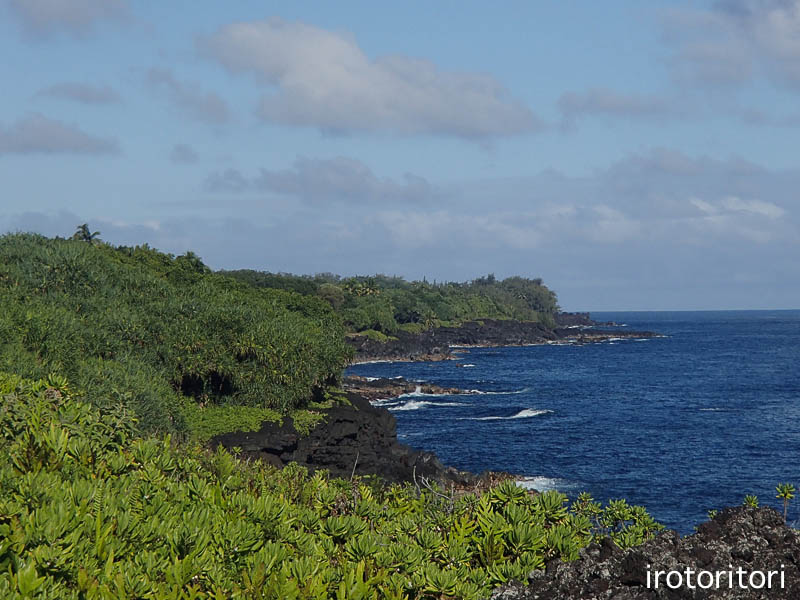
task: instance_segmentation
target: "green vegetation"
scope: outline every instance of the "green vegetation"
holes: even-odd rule
[[[554,326],[553,316],[558,310],[556,295],[543,284],[541,279],[528,279],[515,276],[499,281],[492,274],[466,283],[448,283],[408,282],[401,278],[381,275],[343,279],[331,274],[324,274],[311,277],[241,270],[226,272],[231,276],[258,287],[291,291],[324,299],[340,314],[351,331],[368,333],[372,337],[376,331],[389,336],[400,330],[417,333],[435,326],[457,325],[466,321],[488,318],[541,322],[549,326]]]
[[[584,494],[569,508],[565,496],[555,491],[533,496],[509,481],[481,495],[456,495],[428,485],[381,487],[358,481],[335,480],[291,465],[280,472],[262,463],[244,463],[223,450],[212,452],[192,443],[174,444],[169,437],[142,437],[130,411],[90,404],[61,377],[32,381],[0,372],[0,557],[0,597],[7,599],[75,600],[150,598],[154,600],[315,598],[332,600],[486,598],[492,587],[514,578],[519,580],[551,558],[576,559],[578,550],[599,535],[610,535],[623,547],[640,543],[661,529],[643,509],[615,500],[604,508]]]
[[[121,408],[134,414],[142,431],[180,434],[205,438],[224,431],[258,429],[260,423],[307,409],[308,402],[337,380],[352,353],[345,342],[343,321],[323,298],[283,290],[253,287],[239,280],[211,272],[192,252],[176,257],[145,247],[111,247],[83,224],[72,239],[48,239],[31,233],[0,236],[0,370],[38,380],[53,372],[61,373],[94,405],[107,410]],[[303,413],[299,419],[311,428],[315,418]]]
[[[785,523],[787,519],[788,504],[793,499],[796,490],[793,484],[787,483],[782,483],[777,485],[776,489],[777,493],[776,497],[783,501],[783,516]]]
[[[743,505],[749,508],[754,508],[754,509],[759,507],[759,503],[758,499],[756,495],[746,495],[743,501]]]

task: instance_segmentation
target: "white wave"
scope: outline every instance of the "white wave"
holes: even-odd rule
[[[355,361],[350,363],[351,366],[369,364],[378,364],[387,363],[398,362],[398,361],[387,359],[376,359],[378,360]]]
[[[390,406],[395,405],[400,403],[401,401],[395,398],[390,398],[386,399],[382,399],[372,400],[371,403],[374,406]]]
[[[441,407],[466,406],[464,403],[452,402],[437,402],[412,400],[401,404],[403,405],[390,406],[387,410],[394,411],[400,411],[417,410],[428,406]]]
[[[437,397],[442,397],[449,396],[452,394],[440,393],[425,393],[421,391],[421,387],[417,386],[414,392],[410,392],[402,394],[396,397],[397,399],[414,398]]]
[[[648,338],[635,338],[635,340],[633,341],[640,342],[646,342],[651,340]]]
[[[572,484],[563,479],[543,476],[530,476],[519,478],[516,482],[518,486],[528,489],[536,490],[542,492],[554,490],[563,490],[572,487]]]
[[[726,410],[723,408],[713,407],[711,408],[702,408],[698,409],[701,411],[708,412],[722,412]]]
[[[511,395],[524,393],[529,391],[529,388],[524,388],[520,390],[504,391],[485,391],[477,389],[470,389],[463,392],[463,395]]]
[[[462,364],[461,367],[464,368],[469,368],[477,366],[474,364],[468,363],[466,364]]]
[[[547,409],[524,409],[513,415],[509,416],[497,416],[475,417],[467,417],[463,419],[484,421],[495,420],[506,420],[526,418],[534,417],[546,414],[552,414],[554,411]]]

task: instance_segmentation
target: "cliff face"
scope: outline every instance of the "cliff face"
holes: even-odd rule
[[[544,571],[531,572],[528,586],[510,585],[497,590],[491,598],[498,600],[631,600],[686,599],[788,600],[800,598],[800,532],[786,526],[781,516],[774,509],[737,507],[723,510],[714,519],[699,526],[697,533],[681,538],[673,531],[667,532],[639,546],[622,551],[607,538],[600,544],[593,544],[582,550],[580,559],[571,563],[551,562]],[[672,576],[673,589],[666,584],[664,575],[660,576],[658,589],[654,586],[655,570],[682,573],[682,585],[678,585],[678,576]],[[701,588],[698,583],[708,584],[708,576],[697,577],[699,571],[722,572],[719,589],[714,584],[707,589]],[[750,574],[756,571],[768,575],[769,571],[783,573],[783,580],[778,573],[772,577],[772,586],[768,589],[757,574],[753,579],[754,586],[750,585]],[[738,569],[743,571],[744,587],[740,586]],[[693,575],[687,577],[687,569],[692,569]]]
[[[333,476],[348,478],[352,475],[378,475],[391,482],[411,481],[416,476],[434,479],[446,484],[469,485],[477,480],[472,474],[445,467],[433,453],[415,450],[397,441],[395,419],[387,409],[374,407],[363,397],[350,393],[347,398],[353,406],[339,406],[326,410],[326,419],[306,436],[301,436],[295,431],[291,418],[285,418],[283,424],[265,423],[258,432],[237,432],[220,435],[211,440],[212,446],[222,445],[227,448],[240,447],[245,458],[257,458],[279,467],[293,461],[312,470],[327,469]]]

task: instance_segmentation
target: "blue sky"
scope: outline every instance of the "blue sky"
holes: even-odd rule
[[[798,215],[800,104],[800,0],[731,0],[715,2],[413,2],[399,3],[141,2],[134,0],[0,0],[0,157],[0,229],[67,236],[84,221],[115,245],[145,243],[176,254],[193,249],[212,267],[312,273],[369,274],[378,272],[434,280],[467,280],[485,274],[539,276],[558,293],[562,307],[571,310],[800,308],[800,219]]]

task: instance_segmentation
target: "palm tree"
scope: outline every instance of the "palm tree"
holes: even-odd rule
[[[782,483],[784,484],[779,484],[776,488],[777,493],[776,497],[783,500],[784,518],[785,523],[787,519],[787,510],[789,501],[794,497],[795,488],[792,484],[786,483]]]
[[[100,231],[91,232],[88,226],[89,225],[85,223],[80,225],[76,228],[76,232],[73,234],[72,239],[77,240],[84,241],[90,243],[94,243],[95,240],[99,239]]]

